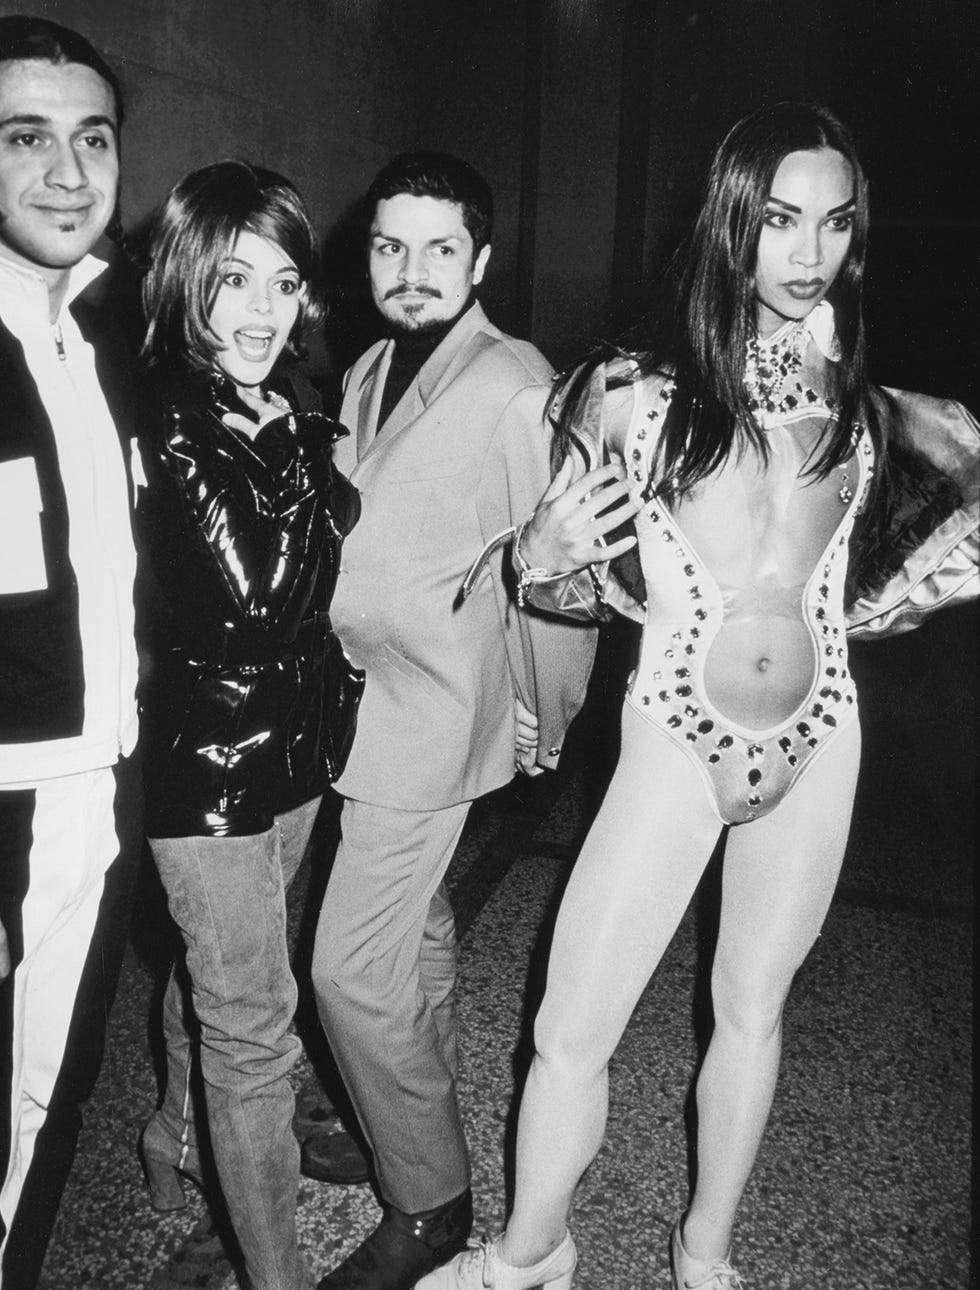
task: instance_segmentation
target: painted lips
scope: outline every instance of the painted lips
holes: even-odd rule
[[[795,280],[784,283],[784,288],[791,297],[798,300],[809,300],[819,295],[825,285],[825,280],[821,279]]]

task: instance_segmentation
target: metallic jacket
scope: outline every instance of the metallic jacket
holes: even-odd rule
[[[187,379],[167,391],[144,420],[139,446],[144,475],[137,508],[137,527],[150,590],[147,612],[150,667],[142,688],[147,776],[147,832],[149,836],[243,836],[267,830],[276,815],[310,800],[340,773],[351,744],[364,676],[349,663],[332,629],[328,609],[336,581],[341,543],[360,513],[359,493],[332,464],[332,444],[347,432],[318,413],[288,413],[265,426],[253,440],[222,424],[224,411],[248,413],[228,381]]]

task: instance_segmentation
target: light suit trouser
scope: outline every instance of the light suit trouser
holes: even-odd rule
[[[402,811],[346,799],[341,818],[341,838],[320,912],[312,968],[319,1015],[372,1153],[383,1200],[410,1214],[445,1204],[468,1188],[471,1174],[456,1094],[457,1044],[455,1001],[456,941],[454,917],[442,882],[468,814],[469,802],[430,812]]]

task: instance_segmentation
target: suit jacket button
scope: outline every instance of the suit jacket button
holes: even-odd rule
[[[551,757],[558,757],[560,753],[560,747],[554,747],[550,749],[549,748],[547,756]]]

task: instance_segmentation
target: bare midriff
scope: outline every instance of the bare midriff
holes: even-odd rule
[[[818,672],[817,646],[804,612],[804,590],[845,515],[858,474],[855,456],[820,480],[807,473],[808,466],[820,453],[829,424],[825,413],[774,427],[767,433],[768,461],[751,447],[736,455],[671,509],[678,533],[711,575],[724,599],[724,615],[704,662],[705,697],[720,715],[749,730],[766,731],[787,721],[810,695]],[[607,441],[615,456],[623,456],[629,423],[628,403],[622,397],[610,407]]]
[[[796,621],[787,618],[761,617],[748,621],[722,625],[705,662],[705,687],[708,700],[717,711],[748,730],[767,730],[782,723],[795,712],[810,693],[816,672],[815,647],[801,614]]]
[[[821,481],[798,473],[804,465],[808,435],[798,427],[777,430],[770,440],[773,456],[766,467],[750,451],[717,473],[675,508],[674,519],[720,589],[724,602],[724,618],[705,659],[704,680],[707,700],[718,712],[744,728],[763,731],[785,722],[809,696],[817,673],[816,646],[804,612],[804,592],[846,510],[840,496],[841,476],[837,471]]]

